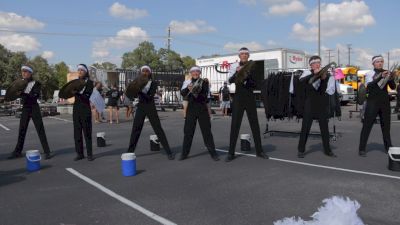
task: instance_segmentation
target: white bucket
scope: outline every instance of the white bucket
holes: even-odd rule
[[[124,153],[121,155],[121,159],[124,160],[135,160],[136,158],[135,153]]]
[[[250,141],[251,139],[251,135],[249,134],[241,134],[240,137],[241,140],[245,140]]]

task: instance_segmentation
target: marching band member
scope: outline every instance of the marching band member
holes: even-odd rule
[[[370,133],[375,120],[379,114],[381,128],[382,130],[384,146],[386,151],[392,146],[390,131],[391,115],[390,100],[387,89],[388,85],[391,89],[395,89],[396,87],[394,80],[394,74],[391,74],[390,72],[383,69],[384,60],[382,56],[379,55],[372,58],[372,65],[374,66],[374,70],[366,73],[365,78],[365,84],[367,88],[367,97],[363,125],[360,136],[359,153],[360,156],[365,157],[366,155],[366,146],[368,139]]]
[[[187,112],[186,113],[184,128],[184,133],[183,148],[182,153],[179,160],[184,160],[188,157],[192,143],[192,141],[196,127],[196,122],[199,121],[199,123],[203,138],[205,144],[213,160],[218,161],[219,157],[215,149],[215,146],[213,136],[211,132],[211,127],[210,116],[208,112],[207,99],[208,90],[208,86],[201,77],[200,79],[201,69],[196,66],[190,69],[191,79],[184,82],[181,91],[181,95],[185,97],[186,96],[188,100]]]
[[[235,157],[235,150],[244,111],[246,111],[251,129],[252,131],[255,144],[256,152],[257,157],[268,159],[268,155],[263,152],[261,141],[260,128],[257,114],[255,97],[253,91],[256,86],[254,66],[249,63],[253,62],[248,60],[250,55],[249,50],[243,46],[239,51],[240,62],[232,65],[229,75],[229,83],[235,83],[236,87],[236,91],[233,99],[231,128],[229,152],[225,161],[228,162],[232,161]]]
[[[79,64],[77,68],[78,68],[79,80],[85,83],[84,87],[79,91],[75,93],[75,100],[73,106],[73,116],[74,134],[75,148],[77,155],[74,159],[75,161],[80,160],[84,158],[83,141],[82,133],[83,133],[85,140],[87,152],[87,161],[94,161],[92,150],[92,116],[91,111],[90,98],[94,88],[94,82],[89,79],[89,72],[87,66],[84,64]]]
[[[154,96],[156,92],[158,84],[156,81],[152,80],[152,75],[150,66],[142,66],[140,70],[142,76],[147,76],[148,80],[144,87],[138,92],[139,101],[134,117],[133,123],[132,132],[129,145],[128,152],[134,152],[136,148],[139,139],[144,123],[145,117],[147,116],[151,125],[153,128],[155,133],[160,141],[166,152],[169,160],[173,160],[174,156],[171,150],[169,145],[164,131],[161,126],[160,120],[157,113],[154,100]]]
[[[312,56],[309,60],[309,64],[311,68],[311,71],[304,71],[300,78],[300,82],[304,82],[306,86],[306,95],[302,125],[298,148],[298,158],[304,158],[305,154],[305,148],[309,133],[314,119],[318,120],[320,128],[324,151],[327,156],[336,157],[336,156],[332,151],[329,144],[329,130],[328,123],[329,119],[330,95],[334,95],[336,90],[335,85],[335,78],[327,73],[320,74],[321,66],[321,58],[318,56]]]
[[[22,152],[27,131],[30,119],[32,119],[37,132],[45,154],[45,159],[50,159],[51,157],[49,146],[47,140],[40,109],[38,102],[39,97],[41,92],[41,83],[33,79],[33,71],[32,67],[26,65],[21,67],[22,78],[28,82],[26,87],[21,94],[22,106],[22,111],[19,128],[18,141],[15,149],[8,158],[11,159],[17,158],[22,156]]]

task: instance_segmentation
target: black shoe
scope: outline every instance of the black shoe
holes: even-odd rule
[[[359,151],[359,156],[364,157],[366,157],[367,156],[366,151]]]
[[[336,155],[331,151],[326,151],[325,154],[326,155],[330,157],[336,158],[338,156]]]
[[[12,159],[21,158],[22,157],[22,153],[16,152],[12,152],[11,155],[6,159]]]
[[[214,154],[210,157],[215,161],[219,161],[220,159],[218,155],[216,154]]]
[[[84,157],[83,155],[79,155],[75,157],[74,160],[75,161],[81,160],[85,158]]]
[[[52,155],[49,153],[45,153],[44,159],[47,160],[52,158]]]
[[[184,154],[180,154],[182,155],[180,156],[179,161],[182,161],[188,158],[188,156]]]
[[[87,160],[90,161],[94,161],[94,157],[92,155],[88,155],[90,156],[87,156]]]
[[[228,154],[226,158],[225,157],[225,162],[230,162],[235,159],[235,155],[231,154]]]
[[[297,157],[300,158],[304,158],[305,157],[305,153],[303,152],[298,152],[298,153]]]
[[[257,153],[256,156],[263,159],[269,159],[269,156],[263,152],[259,152],[261,153]]]
[[[170,160],[174,160],[175,159],[175,155],[171,153],[167,155],[168,159]]]

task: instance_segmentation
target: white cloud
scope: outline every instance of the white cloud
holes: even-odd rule
[[[285,16],[299,13],[303,13],[306,9],[305,5],[303,4],[302,0],[238,0],[238,3],[244,5],[250,6],[254,6],[259,5],[259,3],[265,7],[266,7],[266,12],[265,10],[264,15],[271,16]]]
[[[148,16],[148,12],[146,10],[142,9],[128,8],[128,7],[124,5],[119,3],[120,2],[115,2],[109,9],[110,16],[111,15],[115,17],[127,19],[136,19]]]
[[[175,34],[195,34],[202,33],[215,32],[216,28],[207,24],[207,22],[202,20],[188,21],[180,21],[172,20],[169,25],[171,26],[172,30]]]
[[[28,35],[22,35],[13,33],[11,34],[0,35],[0,44],[4,45],[6,48],[12,51],[22,51],[27,52],[34,51],[39,49],[41,45],[35,38]]]
[[[132,48],[137,47],[139,43],[150,39],[146,31],[139,27],[133,27],[135,26],[129,28],[121,30],[117,32],[116,36],[112,37],[99,41],[93,43],[92,53],[92,57],[97,58],[103,58],[111,56],[111,51],[115,49],[121,49]]]
[[[50,59],[54,57],[54,52],[50,51],[43,51],[43,54],[42,52],[41,56],[46,59]]]
[[[0,27],[5,28],[12,28],[33,29],[39,29],[44,27],[45,25],[44,23],[30,17],[18,15],[18,14],[11,12],[1,12],[0,10]]]
[[[0,44],[4,45],[8,49],[12,51],[22,51],[26,52],[35,51],[39,49],[41,45],[39,41],[36,38],[29,35],[24,35],[15,33],[11,32],[4,32],[0,33]],[[0,11],[0,27],[4,29],[25,29],[32,30],[44,28],[45,24],[44,23],[30,17],[26,16],[22,16],[12,12],[4,12]]]
[[[247,42],[237,43],[229,42],[224,45],[224,49],[227,51],[232,52],[236,52],[242,47],[247,47],[250,51],[256,51],[264,49],[264,47],[260,44],[254,41],[252,42]]]
[[[321,4],[321,37],[324,38],[334,37],[347,34],[360,33],[366,28],[375,24],[375,20],[371,13],[367,4],[363,1],[351,0],[353,1],[344,1],[337,4],[333,3],[325,4]],[[307,24],[306,26],[300,23],[294,24],[292,28],[292,37],[306,41],[313,41],[317,40],[318,24],[318,9],[314,9],[310,14],[308,14],[305,21]]]
[[[305,5],[300,1],[298,0],[294,0],[288,3],[278,4],[277,4],[270,6],[268,10],[268,15],[272,15],[283,16],[289,15],[297,13],[301,13],[305,11],[306,9]]]

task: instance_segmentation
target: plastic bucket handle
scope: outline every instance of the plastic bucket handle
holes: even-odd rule
[[[124,153],[121,155],[121,159],[124,160],[135,160],[136,158],[135,154],[133,153]]]
[[[41,160],[41,156],[39,152],[40,151],[36,151],[35,150],[31,151],[27,151],[26,157],[27,159],[28,160],[32,162],[37,162]],[[35,160],[33,160],[29,157],[31,156],[39,156],[39,159]],[[29,154],[31,153],[39,153],[37,154]]]

